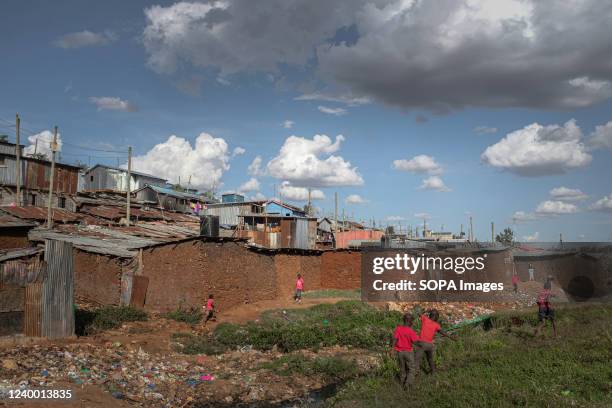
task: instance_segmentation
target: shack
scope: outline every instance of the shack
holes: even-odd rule
[[[16,249],[30,246],[28,238],[28,232],[37,225],[36,223],[24,220],[8,215],[0,215],[0,249]]]
[[[246,238],[252,245],[270,249],[291,248],[309,250],[316,250],[317,226],[317,219],[310,217],[287,216],[270,214],[247,214],[245,215],[239,215],[239,224],[236,233],[237,238]]]

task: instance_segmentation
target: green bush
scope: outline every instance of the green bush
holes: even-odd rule
[[[94,333],[119,327],[125,322],[138,321],[146,321],[148,317],[145,311],[126,306],[109,306],[93,311],[88,311],[77,309],[75,312],[75,331],[77,335],[89,335]]]
[[[182,307],[180,307],[175,310],[167,313],[163,316],[166,318],[185,323],[192,325],[196,325],[200,322],[202,318],[202,314],[199,308],[191,308],[187,309]]]
[[[299,353],[297,354],[290,354],[284,355],[270,362],[261,364],[258,368],[272,371],[281,376],[288,376],[297,373],[306,376],[320,376],[327,380],[344,380],[355,377],[359,374],[359,368],[355,362],[341,357],[333,356],[322,356],[311,359]]]

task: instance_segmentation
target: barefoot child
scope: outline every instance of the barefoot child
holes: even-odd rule
[[[429,311],[429,316],[426,314],[421,315],[421,325],[420,338],[421,342],[417,345],[416,356],[416,363],[417,370],[420,366],[423,353],[426,355],[430,369],[430,374],[434,374],[436,369],[434,358],[434,350],[435,352],[434,339],[437,332],[444,336],[456,340],[450,335],[442,330],[440,324],[438,323],[439,317],[439,313],[435,308]]]
[[[215,321],[214,317],[215,307],[214,302],[214,298],[213,294],[209,294],[207,302],[205,306],[204,305],[206,315],[204,323],[205,327],[208,320],[214,319]]]
[[[413,343],[419,341],[419,337],[416,332],[412,329],[413,319],[412,315],[406,313],[403,317],[403,325],[398,325],[393,334],[394,341],[393,346],[396,352],[400,369],[400,382],[403,388],[407,388],[413,383],[416,372],[415,359],[413,349]]]
[[[301,302],[302,293],[304,289],[304,280],[301,275],[302,274],[298,274],[295,286],[295,290],[294,301],[298,303],[302,303]]]

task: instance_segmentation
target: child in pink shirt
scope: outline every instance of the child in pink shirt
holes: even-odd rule
[[[298,274],[295,286],[295,290],[294,301],[298,303],[302,303],[301,302],[302,293],[304,289],[304,280],[301,275],[302,274]]]
[[[204,306],[206,314],[206,315],[204,323],[205,327],[209,319],[217,320],[215,319],[214,318],[214,310],[215,312],[214,298],[213,294],[209,294],[206,306]]]

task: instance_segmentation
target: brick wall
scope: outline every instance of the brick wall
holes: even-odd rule
[[[354,251],[347,251],[331,252],[324,252],[321,256],[321,266],[320,270],[321,288],[328,289],[356,289],[360,288],[361,282],[361,253]]]
[[[301,274],[304,279],[304,286],[307,291],[320,289],[321,276],[320,272],[321,268],[321,255],[277,254],[274,256],[276,273],[276,282],[278,290],[278,296],[282,298],[289,298],[293,296],[295,291],[295,284],[297,277],[297,273]]]
[[[227,309],[241,304],[277,298],[276,277],[273,258],[268,254],[247,250],[242,244],[233,242],[218,243],[214,242],[191,241],[178,244],[152,248],[143,251],[143,275],[149,278],[145,309],[153,311],[167,311],[175,309],[180,306],[201,306],[210,292],[214,294],[219,309]]]
[[[75,291],[76,296],[81,297],[93,302],[108,305],[118,305],[120,302],[120,293],[121,265],[118,259],[86,252],[76,249],[73,250],[74,257]]]
[[[32,246],[28,239],[28,232],[30,228],[2,228],[0,235],[0,249],[12,249],[28,247]]]

